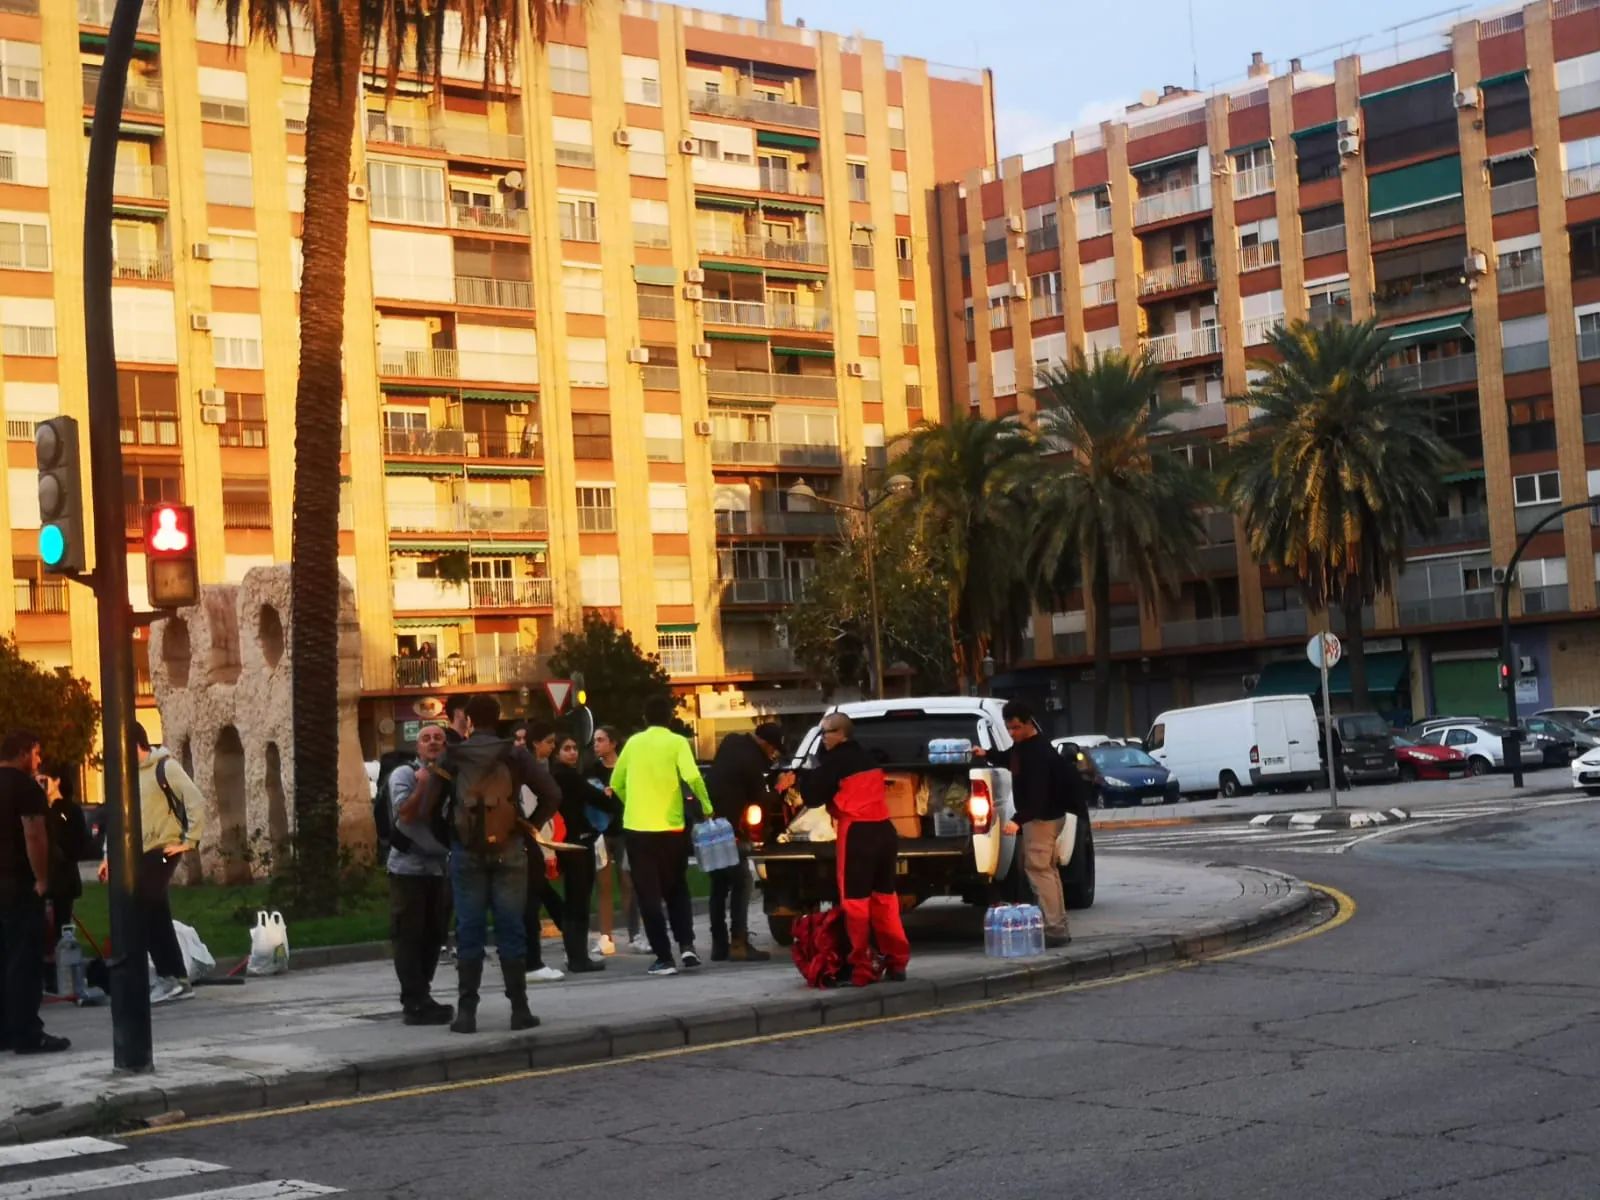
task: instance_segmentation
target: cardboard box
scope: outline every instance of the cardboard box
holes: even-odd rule
[[[886,773],[886,801],[890,818],[899,836],[909,838],[918,838],[922,836],[922,824],[917,805],[918,777],[912,773],[900,772]]]

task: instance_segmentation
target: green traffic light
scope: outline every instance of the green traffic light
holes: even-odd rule
[[[66,558],[67,548],[65,535],[58,525],[44,525],[39,532],[39,550],[41,559],[45,566],[55,567]]]

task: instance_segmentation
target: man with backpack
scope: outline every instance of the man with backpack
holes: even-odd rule
[[[400,987],[404,1023],[408,1025],[436,1025],[450,1023],[454,1009],[431,998],[431,985],[445,938],[449,919],[448,845],[438,837],[430,822],[401,820],[398,815],[418,786],[418,772],[438,762],[446,750],[445,726],[427,724],[418,733],[415,757],[394,769],[380,799],[393,818],[388,827],[387,869],[390,895],[390,923],[394,968]]]
[[[396,822],[431,822],[438,813],[450,846],[450,870],[457,925],[458,1002],[452,1032],[474,1033],[486,950],[488,912],[493,909],[497,946],[505,991],[512,1008],[511,1029],[531,1029],[539,1023],[528,1007],[525,962],[527,943],[523,912],[527,891],[528,854],[524,851],[526,826],[541,827],[559,807],[560,796],[528,750],[497,734],[500,706],[491,695],[475,695],[465,707],[468,737],[447,749],[437,764],[423,769],[427,780],[395,811]],[[527,785],[538,800],[531,822],[524,822],[519,795]]]

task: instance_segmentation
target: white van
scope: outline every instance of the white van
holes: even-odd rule
[[[1162,712],[1153,725],[1146,740],[1146,750],[1178,779],[1180,793],[1219,793],[1225,797],[1260,788],[1296,789],[1318,781],[1322,776],[1317,715],[1309,697],[1274,695]]]

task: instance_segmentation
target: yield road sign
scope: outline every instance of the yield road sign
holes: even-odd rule
[[[573,690],[573,682],[568,679],[545,681],[543,685],[555,715],[559,715],[564,712]]]

